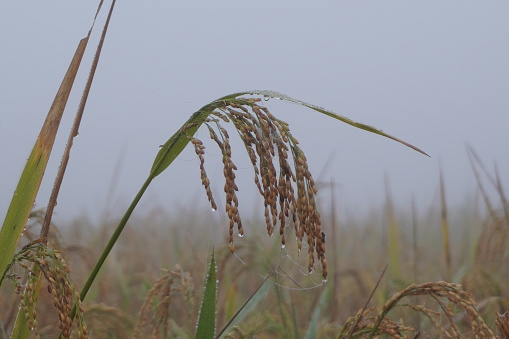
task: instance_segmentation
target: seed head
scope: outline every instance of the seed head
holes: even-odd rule
[[[248,155],[254,171],[254,182],[264,201],[264,213],[267,232],[270,236],[274,233],[274,229],[278,227],[282,245],[286,244],[284,228],[289,224],[293,224],[299,251],[305,238],[308,245],[308,271],[313,271],[316,258],[321,262],[323,279],[327,276],[327,263],[325,259],[325,246],[319,213],[317,212],[315,197],[317,189],[308,167],[306,157],[298,145],[297,139],[293,137],[287,123],[276,118],[264,106],[260,105],[260,99],[250,99],[238,98],[221,102],[221,106],[215,109],[209,118],[205,121],[210,137],[216,144],[222,153],[223,173],[225,179],[224,190],[226,199],[225,210],[229,219],[229,237],[230,251],[234,251],[233,237],[235,225],[240,236],[244,232],[238,206],[236,177],[235,172],[237,168],[232,159],[232,152],[229,133],[220,123],[232,123],[240,136]],[[200,172],[202,183],[213,209],[216,207],[204,166],[204,147],[200,139],[190,138],[200,161]]]

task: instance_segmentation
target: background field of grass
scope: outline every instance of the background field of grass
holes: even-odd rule
[[[385,205],[365,215],[357,215],[354,211],[339,213],[340,208],[321,206],[321,212],[326,238],[329,281],[322,285],[320,272],[306,276],[306,254],[300,258],[292,241],[282,250],[278,235],[267,237],[263,219],[245,222],[246,237],[236,239],[236,257],[228,251],[227,219],[219,217],[211,224],[211,211],[191,209],[169,214],[162,205],[144,216],[134,216],[107,261],[85,304],[90,331],[111,337],[131,334],[143,301],[155,281],[164,274],[163,269],[175,272],[175,264],[190,276],[174,279],[175,289],[169,310],[172,337],[185,336],[193,331],[201,297],[203,282],[211,249],[215,246],[219,282],[218,329],[222,326],[250,296],[275,266],[278,272],[270,280],[270,284],[257,306],[230,335],[236,338],[255,335],[260,338],[303,338],[310,331],[309,326],[316,324],[318,337],[336,337],[340,328],[365,305],[386,264],[388,269],[368,305],[381,307],[391,295],[413,283],[447,280],[448,270],[442,236],[442,209],[439,198],[428,206],[411,209],[391,206],[389,196]],[[465,290],[473,295],[486,322],[493,330],[496,315],[509,309],[508,220],[504,214],[503,201],[487,203],[479,195],[477,199],[447,209],[447,225],[450,236],[450,282],[462,284]],[[118,220],[104,220],[99,224],[93,224],[84,216],[64,225],[55,225],[55,235],[49,243],[62,250],[71,270],[71,275],[78,288],[82,286],[107,239]],[[58,332],[51,298],[44,289],[39,304],[38,320],[43,337],[52,337]],[[401,318],[405,323],[433,337],[435,332],[428,320],[407,309],[396,309],[391,319]],[[11,288],[3,288],[0,292],[3,328],[11,326],[17,307],[16,296]],[[436,308],[431,298],[415,297],[406,302]],[[25,237],[37,232],[40,214],[34,213]],[[469,338],[468,324],[462,324],[461,312],[456,320]]]

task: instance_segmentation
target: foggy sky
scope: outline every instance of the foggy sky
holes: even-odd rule
[[[80,130],[73,149],[56,210],[57,217],[70,218],[85,214],[93,218],[122,214],[148,174],[158,149],[198,108],[226,94],[255,89],[270,89],[321,106],[357,121],[372,125],[425,150],[431,159],[393,141],[360,130],[289,103],[264,102],[274,115],[288,123],[308,158],[312,173],[325,184],[319,197],[326,212],[330,193],[326,184],[334,180],[341,205],[360,212],[383,202],[385,177],[389,178],[391,194],[398,204],[406,204],[414,196],[419,206],[426,208],[436,199],[439,167],[443,168],[449,204],[459,204],[474,194],[476,185],[464,146],[471,145],[491,169],[496,162],[503,180],[508,183],[509,159],[507,155],[509,117],[509,1],[455,1],[341,1],[307,2],[301,1],[213,2],[121,1],[117,3]],[[56,92],[80,39],[86,36],[96,9],[96,3],[62,1],[25,3],[5,1],[0,4],[0,214],[4,216],[22,170]],[[182,207],[207,206],[207,199],[200,184],[198,160],[191,149],[185,151],[169,169],[156,179],[141,202],[140,213],[158,205],[175,212]],[[35,207],[45,207],[107,10],[102,9],[67,108]],[[240,156],[237,164],[241,178],[241,206],[255,212],[263,203],[257,197],[248,160]],[[219,152],[210,142],[206,159],[217,200],[221,202],[223,181]],[[197,135],[206,141],[208,134],[200,130]]]

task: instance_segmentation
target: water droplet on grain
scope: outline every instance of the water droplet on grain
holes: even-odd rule
[[[285,244],[282,244],[281,247],[281,249],[285,249]]]
[[[324,282],[324,284],[328,282],[328,280],[327,279],[323,279],[322,282],[323,284]]]
[[[213,212],[217,211],[217,209],[213,207],[211,209],[212,213]]]
[[[243,233],[239,233],[238,236],[240,238],[244,237],[244,234]]]

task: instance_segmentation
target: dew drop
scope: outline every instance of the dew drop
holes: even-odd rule
[[[243,233],[239,233],[238,236],[240,238],[244,237],[244,234]]]
[[[266,101],[269,101],[270,97],[269,95],[264,95],[263,99]]]
[[[285,244],[282,244],[281,247],[281,249],[285,249],[286,245],[285,247]]]
[[[328,282],[328,280],[327,279],[323,279],[322,282],[323,284],[324,282],[324,284]]]
[[[217,211],[217,209],[212,207],[211,210],[213,212]]]
[[[159,145],[158,149],[159,148],[160,149],[165,145]]]

